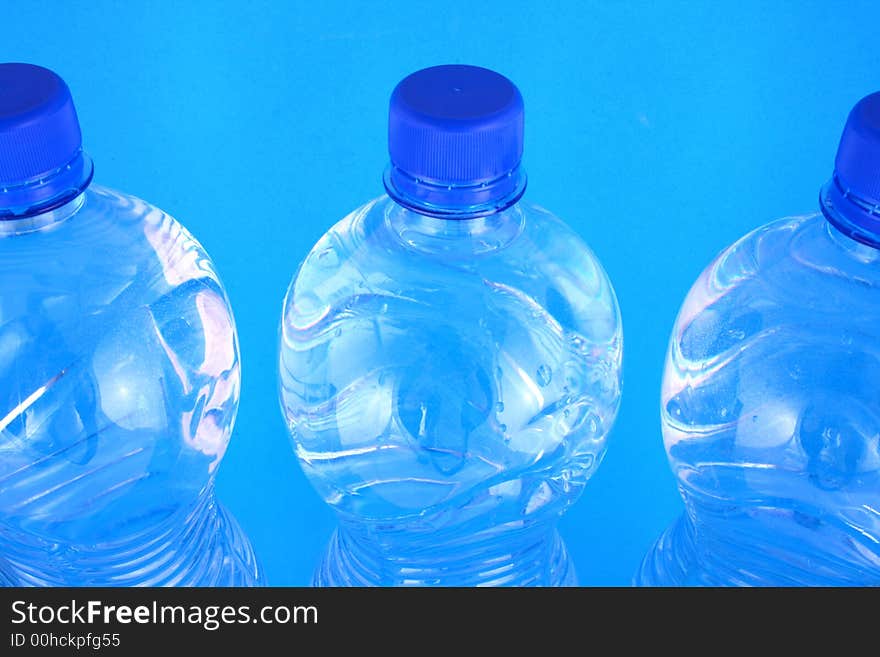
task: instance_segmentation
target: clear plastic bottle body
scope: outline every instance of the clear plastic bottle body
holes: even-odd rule
[[[673,332],[663,382],[662,421],[665,446],[687,510],[649,552],[634,582],[645,585],[880,585],[880,404],[880,251],[849,238],[818,214],[779,220],[754,231],[723,252],[695,283],[682,307]]]
[[[581,240],[549,212],[523,202],[479,219],[445,219],[418,214],[383,196],[350,214],[327,233],[305,259],[291,285],[284,306],[280,360],[280,395],[295,449],[309,480],[339,515],[340,527],[314,578],[317,584],[446,585],[542,585],[575,583],[574,573],[554,526],[558,516],[576,498],[601,461],[619,403],[622,349],[621,323],[614,293],[599,263]]]
[[[250,546],[233,519],[214,501],[213,478],[228,443],[238,405],[240,368],[236,331],[226,295],[210,260],[196,240],[171,217],[142,201],[93,185],[63,207],[34,216],[0,221],[0,553],[7,582],[27,585],[248,585],[261,579]]]

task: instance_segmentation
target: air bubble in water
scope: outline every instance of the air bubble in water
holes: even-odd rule
[[[552,379],[552,370],[545,364],[539,367],[537,371],[537,379],[539,384],[543,387],[548,386]]]

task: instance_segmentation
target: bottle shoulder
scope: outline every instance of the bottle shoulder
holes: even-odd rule
[[[193,281],[220,286],[213,264],[201,245],[178,221],[158,208],[138,198],[93,184],[84,193],[79,206],[56,223],[25,232],[0,236],[0,279],[4,288],[14,287],[22,291],[44,287],[47,293],[71,295],[75,293],[86,304],[105,304],[126,290],[129,296],[139,294],[142,303]]]
[[[382,196],[358,208],[335,225],[321,238],[302,263],[288,291],[287,311],[295,314],[342,303],[365,292],[435,301],[439,292],[446,299],[478,297],[491,288],[533,300],[576,329],[592,323],[592,331],[611,334],[618,330],[619,314],[613,288],[597,257],[577,234],[560,219],[537,205],[522,202],[497,215],[471,220],[438,219],[417,214]]]
[[[880,251],[858,243],[837,232],[819,213],[777,220],[754,230],[723,251],[702,273],[689,292],[677,319],[673,340],[681,357],[699,360],[718,354],[728,348],[740,348],[741,342],[761,332],[775,331],[822,334],[835,325],[845,332],[855,330],[876,336],[877,302],[880,297]]]

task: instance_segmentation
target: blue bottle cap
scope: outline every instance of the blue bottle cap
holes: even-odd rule
[[[525,187],[525,178],[520,169],[523,147],[523,99],[515,85],[504,76],[483,68],[464,65],[444,65],[421,70],[408,76],[396,86],[391,96],[389,116],[389,149],[391,165],[385,179],[387,191],[397,202],[431,214],[452,215],[460,217],[486,214],[517,201]]]
[[[61,204],[84,188],[91,178],[92,164],[82,153],[81,131],[69,89],[60,77],[48,69],[24,63],[0,63],[0,219],[23,214],[36,209],[42,211]]]
[[[859,101],[850,113],[842,134],[836,157],[834,175],[822,191],[821,206],[824,213],[829,220],[851,237],[873,246],[880,246],[880,92],[869,95]]]

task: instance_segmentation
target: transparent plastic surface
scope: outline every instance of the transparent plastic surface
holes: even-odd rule
[[[818,214],[780,220],[754,231],[722,253],[693,286],[681,310],[673,332],[663,383],[662,420],[665,446],[686,506],[686,514],[659,539],[634,578],[639,585],[878,585],[880,579],[880,251],[846,237]]]
[[[212,481],[227,446],[237,409],[240,375],[237,337],[226,295],[203,248],[174,219],[142,201],[93,185],[66,206],[32,217],[0,221],[0,583],[23,585],[250,585],[260,580],[252,549],[235,522],[214,500]]]
[[[281,400],[297,455],[313,485],[338,514],[340,525],[313,579],[319,585],[560,585],[576,583],[575,573],[555,528],[557,518],[577,497],[602,460],[620,397],[622,345],[620,316],[613,291],[595,256],[559,219],[537,207],[519,203],[497,214],[473,219],[444,219],[417,214],[384,196],[350,214],[327,233],[308,255],[291,285],[284,306],[280,360]]]

